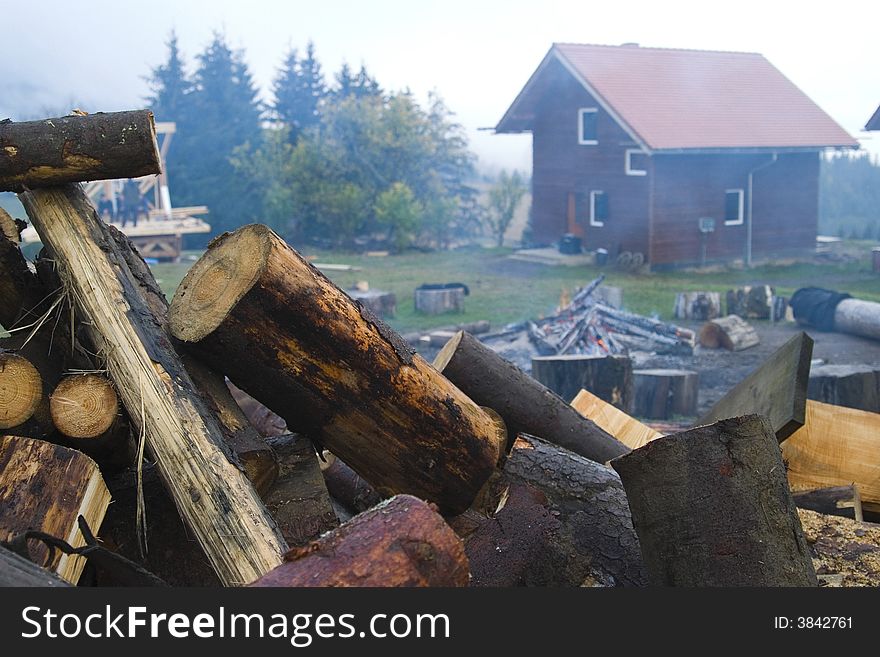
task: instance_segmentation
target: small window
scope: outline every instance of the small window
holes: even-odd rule
[[[581,145],[593,145],[597,144],[597,119],[598,113],[597,108],[581,108],[578,112],[578,140]]]
[[[627,149],[625,153],[625,171],[626,175],[635,176],[643,176],[647,174],[646,165],[647,167],[647,155],[639,149]]]
[[[741,189],[732,189],[726,190],[725,199],[725,225],[739,225],[743,224],[744,214],[744,191]]]
[[[602,191],[594,191],[590,191],[590,225],[593,226],[601,227],[608,218],[608,201],[607,194]]]

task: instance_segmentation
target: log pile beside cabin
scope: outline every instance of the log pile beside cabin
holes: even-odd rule
[[[183,282],[169,306],[143,261],[125,237],[102,223],[76,183],[87,179],[155,173],[151,114],[139,112],[87,116],[30,124],[0,124],[0,141],[20,144],[28,165],[0,158],[0,188],[17,191],[47,250],[34,268],[28,265],[16,243],[17,224],[5,225],[0,242],[0,324],[13,333],[0,341],[0,555],[5,565],[0,584],[144,584],[255,586],[586,586],[815,584],[816,577],[782,464],[787,442],[800,454],[800,481],[845,486],[808,475],[824,458],[809,435],[794,430],[821,415],[798,405],[807,397],[801,342],[773,361],[796,373],[767,409],[735,390],[712,425],[665,438],[629,417],[632,369],[622,356],[607,360],[616,383],[598,396],[582,393],[572,405],[466,332],[454,333],[432,366],[361,303],[354,301],[264,225],[248,225],[215,241]],[[694,334],[593,301],[597,283],[583,289],[561,313],[529,327],[532,338],[567,367],[599,348],[605,356],[636,346],[692,349]],[[748,459],[778,474],[760,482],[741,463]],[[87,157],[70,160],[54,150],[73,140]],[[850,471],[838,461],[838,476],[868,481],[871,470]],[[773,559],[758,559],[754,540],[773,547]],[[749,511],[760,501],[772,501],[772,518]],[[867,510],[877,495],[866,486],[858,500]],[[46,541],[65,549],[50,556]],[[663,490],[663,506],[648,499]],[[679,541],[681,527],[694,541]]]

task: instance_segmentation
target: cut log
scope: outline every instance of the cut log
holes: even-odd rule
[[[217,421],[204,404],[141,291],[138,280],[127,263],[127,257],[79,187],[70,185],[27,192],[19,195],[35,228],[58,264],[60,276],[72,294],[92,342],[106,358],[109,371],[135,428],[142,431],[178,508],[225,585],[250,582],[277,565],[286,546],[246,477],[226,457],[223,435]]]
[[[64,540],[73,547],[81,547],[86,543],[76,520],[82,515],[93,532],[98,532],[110,502],[110,496],[95,462],[80,452],[39,440],[4,435],[0,440],[0,541],[7,542],[13,537],[29,530],[38,530]],[[49,549],[42,543],[30,542],[29,549],[35,563],[46,566],[67,581],[76,585],[86,561],[77,555],[64,555],[57,551],[49,562]]]
[[[669,419],[675,416],[691,417],[696,415],[699,383],[699,374],[693,371],[665,369],[652,369],[633,371],[634,393],[633,415],[651,419]]]
[[[547,524],[539,554],[535,560],[523,564],[519,583],[532,586],[580,586],[589,580],[615,586],[638,586],[646,583],[638,542],[631,520],[624,490],[619,478],[613,470],[532,436],[520,433],[504,467],[500,491],[504,486],[529,485],[546,497],[549,513],[559,524]],[[528,533],[522,539],[529,541]]]
[[[0,350],[0,429],[5,431],[23,424],[30,420],[43,399],[43,388],[42,379],[39,372],[28,359],[8,351]]]
[[[435,502],[448,513],[466,509],[498,461],[497,431],[491,419],[404,343],[400,337],[367,310],[350,299],[266,226],[250,225],[216,239],[179,285],[169,312],[170,331],[209,364],[224,371],[234,383],[283,417],[289,426],[326,446],[385,494],[408,492]]]
[[[880,413],[880,370],[868,366],[852,365],[819,365],[811,368],[808,389],[808,398],[830,404],[872,412]]]
[[[322,471],[327,488],[332,497],[349,510],[355,514],[364,512],[382,502],[384,498],[365,480],[340,459],[336,457],[329,466]]]
[[[873,339],[880,340],[880,303],[855,299],[844,299],[837,304],[834,313],[834,330],[841,332]]]
[[[572,402],[572,407],[585,417],[596,423],[602,429],[631,449],[636,449],[653,440],[662,436],[663,434],[644,424],[615,407],[585,390],[581,390]]]
[[[880,429],[880,414],[866,412],[809,400],[806,404],[806,423],[782,444],[782,453],[787,465],[789,481],[793,490],[801,490],[854,484],[859,491],[865,511],[880,512]]]
[[[15,122],[7,121],[0,123],[0,191],[21,191],[26,188],[103,179],[132,178],[161,173],[160,161],[152,112],[145,110],[62,117],[28,122]]]
[[[802,509],[807,509],[829,515],[836,515],[851,518],[860,522],[863,522],[863,513],[860,495],[855,485],[823,488],[803,491],[793,491],[792,495],[796,505]]]
[[[741,351],[761,343],[759,337],[752,326],[736,315],[728,315],[728,316],[712,320],[702,326],[699,333],[700,344],[704,347],[713,349],[722,348],[732,351]]]
[[[675,319],[685,319],[701,321],[711,320],[721,316],[721,305],[720,292],[683,292],[676,295],[673,315]]]
[[[51,571],[41,567],[0,545],[0,587],[70,587],[69,583],[56,575]]]
[[[231,382],[227,380],[226,385],[238,405],[256,431],[263,436],[268,438],[285,435],[290,433],[286,423],[283,418],[273,412],[258,401],[237,387]]]
[[[785,468],[774,432],[765,418],[753,415],[719,421],[715,424],[660,438],[611,463],[623,481],[651,586],[817,586],[817,582],[810,554],[785,477]]]
[[[252,584],[256,587],[361,587],[466,586],[468,582],[468,564],[461,541],[439,515],[423,502],[409,495],[399,495],[360,515],[306,547],[292,550],[285,557],[285,563]]]
[[[616,355],[608,356],[557,355],[549,356],[533,357],[531,363],[533,377],[565,400],[572,400],[581,389],[585,389],[625,412],[632,410],[633,398],[633,370],[629,357]]]
[[[264,498],[267,508],[277,523],[284,538],[291,547],[301,547],[338,526],[338,521],[331,505],[329,494],[311,441],[303,436],[289,435],[273,438],[271,444],[279,463],[278,477]]]
[[[108,433],[115,423],[119,412],[119,399],[112,382],[104,376],[91,373],[70,375],[62,379],[51,395],[50,408],[53,423],[57,430],[67,437],[87,441],[99,441],[108,437]]]
[[[498,412],[506,423],[509,436],[514,437],[521,432],[535,435],[602,464],[629,451],[625,446],[595,424],[579,414],[557,395],[467,333],[459,332],[441,351],[434,360],[434,367],[478,404],[491,408]]]
[[[750,414],[759,414],[768,418],[780,442],[788,437],[804,424],[808,381],[813,345],[813,341],[806,333],[800,332],[765,360],[763,364],[724,396],[699,420],[698,424],[710,424],[718,420]]]
[[[464,312],[464,305],[465,289],[461,287],[453,287],[451,288],[429,289],[416,289],[414,293],[414,303],[416,312],[431,315],[435,315],[456,312]]]
[[[742,318],[751,319],[770,319],[773,311],[773,303],[774,289],[768,285],[759,285],[755,286],[747,286],[733,290],[729,290],[726,295],[727,315],[736,315]]]

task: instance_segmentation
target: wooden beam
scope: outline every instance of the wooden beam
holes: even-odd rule
[[[644,424],[586,390],[581,390],[571,404],[576,411],[593,422],[626,446],[631,449],[636,449],[657,438],[662,437],[663,434]]]
[[[70,291],[92,341],[106,359],[108,368],[135,429],[142,431],[183,518],[196,537],[222,581],[228,585],[249,583],[278,564],[286,547],[246,476],[227,459],[221,428],[204,403],[139,288],[139,282],[128,265],[127,258],[78,185],[67,185],[19,194],[31,220],[59,266],[59,274]]]
[[[752,414],[758,414],[768,417],[780,443],[804,425],[808,382],[813,345],[813,340],[805,333],[801,332],[786,343],[764,361],[762,365],[720,399],[696,424],[701,425],[710,424],[718,420]]]

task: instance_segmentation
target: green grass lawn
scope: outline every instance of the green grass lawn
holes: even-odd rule
[[[797,263],[759,266],[752,269],[714,269],[706,272],[682,271],[642,274],[620,272],[613,268],[548,266],[510,260],[511,249],[474,249],[433,253],[412,253],[383,257],[305,249],[303,255],[314,258],[315,262],[354,265],[361,270],[347,272],[329,271],[328,277],[343,288],[349,288],[359,281],[368,281],[370,288],[394,292],[397,298],[398,316],[389,322],[397,330],[403,332],[484,319],[499,327],[506,323],[539,317],[554,312],[564,289],[570,293],[604,272],[607,284],[622,287],[625,308],[634,312],[671,319],[674,299],[677,292],[699,290],[724,292],[734,287],[751,284],[769,284],[775,286],[778,294],[789,295],[799,287],[815,285],[847,292],[856,297],[880,302],[880,276],[872,273],[869,259],[871,242],[847,244],[849,251],[858,254],[857,260],[827,264]],[[438,316],[426,316],[415,314],[412,291],[421,283],[463,282],[471,289],[463,313]],[[192,261],[185,259],[179,264],[160,264],[152,267],[165,293],[170,298]]]

